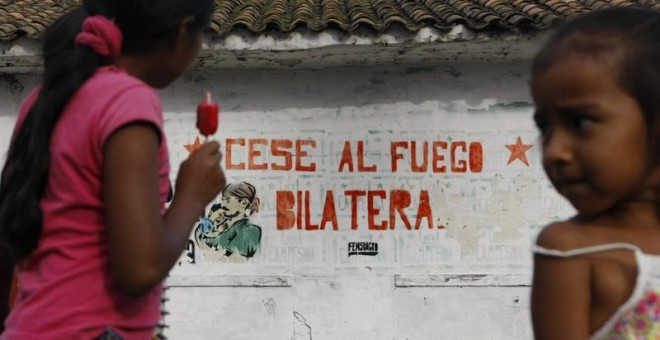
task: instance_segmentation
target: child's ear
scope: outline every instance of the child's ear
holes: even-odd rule
[[[188,16],[183,18],[180,22],[178,27],[177,42],[193,41],[190,38],[195,31],[193,27],[195,20],[194,16]]]

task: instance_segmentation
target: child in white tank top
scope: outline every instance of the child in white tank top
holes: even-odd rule
[[[544,169],[553,186],[577,209],[577,215],[568,220],[551,224],[540,233],[534,251],[534,277],[532,287],[532,318],[535,338],[543,339],[660,339],[660,189],[660,171],[658,166],[660,137],[660,12],[633,8],[611,8],[582,16],[563,25],[536,56],[532,70],[531,91],[536,107],[534,118],[541,133]]]
[[[621,249],[631,250],[634,254],[638,270],[634,288],[630,296],[602,326],[592,333],[590,339],[648,339],[650,335],[652,339],[660,338],[660,255],[651,255],[643,253],[637,246],[626,243],[610,243],[575,249],[568,251],[561,251],[548,249],[538,246],[533,247],[534,253],[552,257],[567,258],[574,257],[612,250]]]

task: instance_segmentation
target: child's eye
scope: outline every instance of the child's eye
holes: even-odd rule
[[[577,129],[582,129],[586,128],[595,123],[597,122],[594,118],[587,116],[579,116],[574,118],[572,122],[573,126]]]

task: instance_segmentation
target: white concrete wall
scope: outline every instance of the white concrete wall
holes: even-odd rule
[[[186,147],[197,139],[194,110],[203,90],[211,90],[221,105],[220,128],[215,137],[225,145],[228,138],[299,139],[316,141],[303,164],[316,163],[315,172],[227,170],[230,181],[248,181],[256,186],[263,208],[250,219],[262,228],[261,248],[251,259],[225,259],[220,252],[194,250],[194,255],[185,253],[169,279],[167,334],[172,339],[524,339],[532,338],[529,319],[530,245],[541,226],[552,220],[567,216],[573,211],[553,190],[545,178],[539,162],[539,147],[531,116],[533,110],[527,90],[527,63],[486,63],[442,64],[428,67],[384,66],[311,70],[228,70],[191,72],[162,93],[174,180],[178,163],[188,155]],[[479,172],[412,173],[409,169],[410,155],[403,156],[397,172],[391,171],[391,141],[432,141],[477,143],[483,147],[483,169]],[[420,192],[428,191],[433,219],[432,230],[424,219],[419,230],[407,230],[399,218],[394,229],[369,230],[366,198],[358,200],[357,229],[352,230],[350,202],[344,192],[348,190],[409,190],[413,200],[404,210],[414,226]],[[337,231],[328,223],[325,230],[277,230],[276,191],[310,191],[310,222],[320,223],[327,191],[332,189],[338,222]],[[9,91],[11,80],[0,81],[0,147],[5,151],[17,106],[26,91]],[[364,164],[377,167],[376,172],[338,171],[343,147],[348,140],[355,150],[358,141],[364,142]],[[348,242],[378,242],[378,256],[348,256]],[[528,167],[519,158],[508,164],[511,153],[506,146],[515,144],[519,136],[523,144],[533,145],[526,153]],[[376,200],[375,207],[382,209],[375,222],[389,219],[388,200]],[[246,148],[233,148],[233,162],[245,161]],[[35,76],[20,76],[15,79],[27,89],[34,84]],[[282,163],[281,159],[258,156],[256,161]],[[442,151],[445,166],[450,167],[450,151]],[[468,157],[458,148],[457,161]]]

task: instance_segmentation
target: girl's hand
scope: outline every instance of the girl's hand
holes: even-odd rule
[[[201,148],[195,151],[181,164],[176,183],[176,192],[173,200],[182,199],[189,200],[199,205],[201,210],[213,200],[226,185],[226,179],[220,164],[223,155],[219,152],[220,144],[215,141],[202,144]]]

